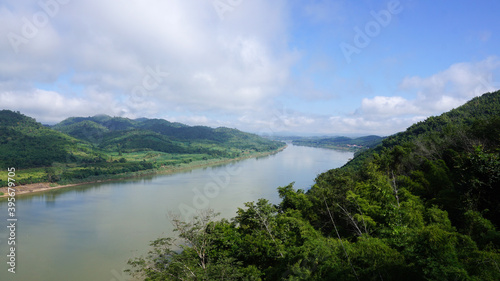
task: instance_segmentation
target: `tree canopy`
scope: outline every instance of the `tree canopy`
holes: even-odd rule
[[[361,153],[342,168],[334,169],[317,176],[315,185],[310,190],[295,189],[293,184],[278,188],[281,203],[274,205],[263,199],[245,204],[231,220],[216,220],[212,213],[202,214],[191,222],[174,221],[180,233],[182,251],[175,251],[169,238],[162,238],[152,243],[153,249],[149,256],[130,260],[130,273],[146,280],[415,280],[500,280],[500,208],[500,91],[485,94],[452,111],[413,125],[404,132],[389,137],[376,147]],[[203,255],[199,254],[203,242]]]

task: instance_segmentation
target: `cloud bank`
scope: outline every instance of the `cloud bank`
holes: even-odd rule
[[[278,0],[274,1],[254,0],[231,1],[181,0],[105,1],[44,0],[40,1],[10,1],[0,4],[0,92],[0,109],[18,110],[44,123],[55,123],[71,116],[86,116],[104,114],[134,118],[153,117],[192,124],[235,127],[243,130],[263,133],[376,134],[390,134],[403,129],[412,123],[453,108],[482,93],[495,90],[495,73],[500,65],[499,58],[492,56],[480,61],[457,63],[429,77],[409,76],[400,81],[396,91],[381,95],[361,98],[351,109],[335,109],[336,99],[349,97],[317,85],[317,79],[309,77],[297,77],[294,71],[310,50],[300,50],[291,43],[295,31],[293,11],[299,4],[292,1]],[[343,3],[333,4],[323,0],[306,4],[303,15],[312,25],[340,24],[346,20]],[[316,112],[308,103],[332,103],[332,112]],[[352,79],[332,78],[338,88],[355,89],[357,85],[341,84]],[[296,102],[282,102],[291,97],[296,97]],[[217,6],[220,2],[228,5]],[[357,80],[357,84],[366,82]]]

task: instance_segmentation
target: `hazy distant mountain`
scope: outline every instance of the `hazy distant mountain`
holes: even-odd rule
[[[364,149],[374,147],[380,143],[381,143],[384,138],[379,136],[372,135],[356,138],[343,137],[311,138],[303,138],[293,140],[293,144],[296,145],[329,148],[338,149],[355,150]]]
[[[143,118],[134,120],[126,118],[101,115],[90,117],[71,117],[51,127],[47,127],[20,113],[2,109],[0,113],[0,166],[4,168],[8,166],[15,166],[20,169],[25,168],[50,166],[54,163],[74,162],[76,158],[80,163],[102,161],[106,158],[108,153],[119,152],[157,151],[166,153],[183,154],[204,154],[214,157],[233,157],[238,154],[235,150],[262,151],[267,151],[279,148],[283,143],[265,139],[256,135],[229,128],[213,128],[202,126],[190,126],[179,123],[175,123],[160,119],[151,119]]]
[[[87,141],[100,146],[102,148],[111,148],[113,145],[122,144],[122,147],[138,149],[142,147],[146,148],[155,149],[162,147],[159,151],[168,152],[176,147],[180,151],[185,152],[185,149],[180,149],[181,145],[175,145],[175,142],[185,143],[196,142],[211,143],[226,146],[230,146],[245,149],[273,149],[280,142],[270,141],[254,134],[242,132],[236,129],[224,128],[214,128],[203,126],[189,126],[181,123],[171,122],[161,119],[150,119],[144,118],[132,120],[132,119],[102,115],[98,115],[93,117],[71,117],[53,126],[53,129],[62,132],[79,139]],[[146,141],[141,146],[141,137]],[[160,145],[163,141],[166,145]],[[165,149],[169,147],[172,149]]]

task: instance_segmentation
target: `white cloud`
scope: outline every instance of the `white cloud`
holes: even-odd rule
[[[401,91],[416,91],[417,97],[414,102],[416,106],[423,108],[427,108],[432,112],[448,110],[486,92],[496,91],[500,85],[494,79],[494,73],[500,66],[500,60],[496,57],[492,56],[482,61],[473,63],[460,63],[454,64],[445,70],[429,77],[423,78],[418,76],[406,77],[401,83],[399,87]]]
[[[132,0],[125,3],[117,0],[67,1],[32,38],[18,46],[19,53],[15,53],[7,36],[0,37],[0,108],[18,110],[43,122],[56,122],[70,116],[87,116],[101,113],[129,117],[161,117],[173,121],[214,126],[228,126],[256,132],[295,132],[331,134],[362,133],[389,134],[403,129],[426,116],[442,113],[484,92],[496,90],[495,75],[500,67],[500,60],[492,56],[482,61],[458,63],[429,77],[408,76],[400,84],[398,90],[383,95],[374,88],[375,84],[365,83],[364,72],[354,75],[336,65],[330,53],[309,54],[317,48],[294,49],[298,39],[308,39],[305,28],[292,35],[290,29],[295,27],[295,19],[306,19],[326,30],[340,29],[336,24],[348,18],[343,3],[323,0],[298,5],[284,0],[261,0],[243,1],[221,19],[209,0]],[[22,34],[25,23],[23,18],[33,21],[33,16],[42,10],[37,0],[25,0],[0,4],[0,34]],[[342,108],[334,103],[344,98],[359,102]],[[279,106],[277,100],[287,100],[294,109],[285,109]],[[331,112],[352,112],[356,106],[354,113],[341,116],[331,116]],[[334,33],[332,37],[318,43],[326,46],[336,39]],[[300,8],[301,17],[291,18],[294,8]],[[306,66],[309,55],[313,55],[315,64]],[[491,32],[487,31],[482,38],[491,41]],[[360,99],[360,95],[370,95],[371,98]],[[316,42],[305,42],[303,46],[316,44]],[[319,107],[321,112],[307,112]]]
[[[112,94],[120,108],[110,111],[129,116],[145,116],[154,114],[161,110],[210,111],[223,111],[233,113],[258,107],[275,97],[288,79],[288,70],[293,61],[292,54],[287,51],[284,37],[286,33],[284,1],[248,1],[238,6],[222,22],[210,1],[199,0],[193,1],[172,0],[167,2],[158,0],[130,1],[126,5],[119,1],[73,1],[61,6],[58,12],[45,27],[39,29],[38,34],[27,43],[19,45],[19,55],[15,54],[7,40],[0,43],[0,91],[3,97],[17,91],[31,91],[31,95],[41,95],[35,84],[70,83],[87,91],[94,91]],[[24,5],[19,4],[0,8],[0,31],[21,33],[23,27],[22,14],[29,18],[41,9],[35,1],[25,1]],[[171,74],[155,87],[144,92],[139,101],[133,90],[143,85],[148,68],[158,68]],[[69,93],[59,91],[59,95],[67,101],[75,100]],[[45,119],[55,120],[57,111],[48,111]],[[80,102],[94,103],[87,94]],[[91,108],[97,113],[106,107],[99,106]],[[254,14],[259,14],[259,20],[255,20]]]
[[[397,132],[403,131],[412,124],[420,121],[425,120],[425,116],[414,115],[416,116],[402,117],[394,117],[373,119],[361,116],[344,117],[340,116],[330,117],[328,121],[331,128],[334,128],[334,132],[338,135],[350,135],[348,134],[366,135],[373,134],[383,136],[391,135]]]
[[[497,90],[498,84],[494,82],[493,77],[494,72],[500,67],[500,60],[495,57],[490,57],[482,61],[475,63],[459,63],[452,65],[447,69],[431,76],[424,78],[418,76],[406,77],[399,85],[400,93],[409,96],[413,95],[413,98],[407,98],[400,96],[377,96],[373,98],[365,98],[362,100],[361,107],[356,111],[356,115],[382,119],[390,117],[422,115],[430,116],[439,114],[448,111],[461,105],[472,98],[480,95],[484,93]]]
[[[383,96],[377,96],[372,99],[364,98],[361,105],[361,114],[369,116],[380,116],[384,117],[391,116],[412,115],[421,113],[421,110],[417,107],[410,101],[402,97],[396,96],[391,97]]]
[[[56,123],[70,116],[93,116],[96,112],[107,112],[113,115],[119,115],[121,109],[113,98],[111,94],[101,93],[103,92],[91,94],[88,98],[67,97],[59,93],[52,91],[48,91],[36,89],[28,92],[4,92],[0,93],[0,99],[3,109],[17,110],[27,115],[45,123]]]
[[[358,131],[377,132],[388,134],[403,130],[412,124],[433,115],[439,115],[463,104],[472,98],[487,92],[496,91],[500,85],[494,81],[495,73],[500,66],[500,60],[495,57],[490,57],[482,61],[474,63],[459,63],[451,65],[448,69],[424,78],[417,76],[407,77],[399,84],[399,96],[378,96],[362,99],[360,107],[356,110],[352,116],[338,117],[330,117],[330,124],[339,130],[348,132],[350,128],[354,128]]]

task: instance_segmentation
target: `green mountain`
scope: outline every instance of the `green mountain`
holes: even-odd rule
[[[212,212],[201,213],[189,223],[174,217],[173,222],[179,232],[179,237],[185,244],[183,252],[179,253],[168,237],[153,241],[151,255],[130,261],[130,273],[154,280],[190,279],[193,275],[208,280],[232,279],[261,280],[500,280],[500,161],[500,90],[473,99],[462,106],[436,117],[431,117],[410,127],[405,131],[386,138],[377,146],[361,153],[343,167],[320,174],[316,179],[316,184],[307,191],[294,189],[293,184],[278,188],[281,202],[275,206],[264,199],[244,204],[233,219],[216,221]]]
[[[68,122],[68,125],[63,125],[65,126],[60,125],[54,128],[54,129],[78,139],[84,140],[89,142],[94,143],[101,139],[104,134],[109,132],[110,130],[106,127],[102,125],[91,120],[84,120],[72,123]]]
[[[0,168],[5,169],[13,167],[17,170],[17,183],[22,184],[38,182],[47,182],[70,183],[119,177],[123,174],[147,170],[181,166],[198,161],[221,160],[252,155],[262,152],[271,152],[285,145],[284,143],[268,140],[255,135],[228,128],[212,128],[201,126],[190,126],[159,119],[132,119],[102,115],[91,117],[75,117],[69,118],[51,127],[44,126],[27,116],[3,109],[0,113]],[[0,176],[0,186],[5,186],[7,182],[6,173]]]
[[[34,119],[21,114],[7,110],[2,110],[0,113],[0,166],[3,170],[13,166],[17,169],[24,169],[34,167],[50,166],[55,162],[65,162],[75,158],[76,154],[80,159],[89,161],[93,158],[93,154],[88,145],[84,144],[83,142],[64,134],[50,129],[38,123]]]
[[[179,123],[174,123],[160,119],[151,119],[143,118],[134,120],[123,118],[100,115],[92,117],[75,117],[69,118],[54,126],[54,129],[79,139],[87,141],[105,150],[110,151],[114,150],[127,151],[152,150],[170,153],[212,153],[221,154],[223,150],[230,149],[261,151],[275,150],[284,144],[268,140],[253,134],[242,132],[236,129],[222,128],[212,128],[204,126],[190,126]]]

